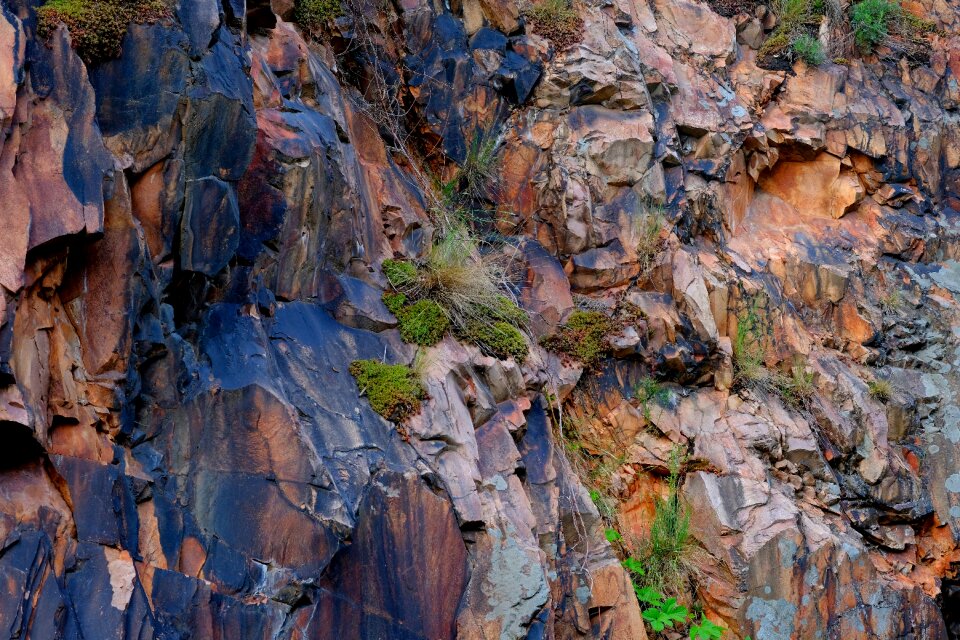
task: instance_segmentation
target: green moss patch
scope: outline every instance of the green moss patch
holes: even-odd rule
[[[426,346],[432,346],[441,340],[449,327],[449,321],[441,307],[430,299],[422,299],[411,305],[405,306],[394,312],[400,323],[400,331],[402,339],[406,342]]]
[[[555,335],[545,338],[540,342],[548,349],[565,354],[580,361],[584,366],[589,368],[594,366],[611,352],[609,338],[619,330],[618,323],[601,312],[576,310],[572,313],[566,322]]]
[[[414,372],[404,364],[389,365],[376,360],[358,360],[351,363],[349,370],[356,380],[362,394],[366,395],[373,410],[390,421],[401,423],[420,411],[421,401],[427,398],[426,391]]]
[[[130,22],[145,23],[155,22],[170,17],[172,11],[165,0],[49,0],[37,10],[39,35],[48,37],[61,22],[69,29],[73,45],[82,59],[89,63],[119,56],[123,39]]]
[[[494,321],[472,321],[467,324],[460,333],[461,339],[476,343],[485,354],[501,359],[512,357],[518,362],[523,362],[530,351],[522,333],[513,324],[500,320]]]

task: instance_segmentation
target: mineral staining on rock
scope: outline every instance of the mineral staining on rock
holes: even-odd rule
[[[354,0],[9,0],[0,6],[0,536],[0,637],[43,638],[410,638],[658,638],[651,602],[672,598],[676,634],[724,627],[723,638],[960,638],[960,330],[960,226],[960,8],[940,0],[827,2],[740,0],[361,2]],[[690,518],[676,558],[649,558],[652,525],[665,522],[664,505]],[[674,585],[645,573],[675,560],[689,568]]]

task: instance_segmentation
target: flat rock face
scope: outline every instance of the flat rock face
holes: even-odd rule
[[[676,595],[739,639],[850,638],[937,640],[960,637],[960,376],[960,226],[960,12],[943,0],[903,1],[903,9],[936,23],[918,50],[894,38],[868,57],[840,46],[823,65],[769,68],[759,49],[777,26],[765,3],[683,0],[575,4],[579,29],[565,48],[532,30],[523,5],[510,0],[344,4],[345,14],[308,33],[291,0],[179,2],[165,19],[128,25],[119,57],[84,64],[63,24],[40,37],[34,0],[10,0],[0,13],[0,637],[112,639],[645,639],[651,631],[621,559],[642,553],[675,451],[685,453],[679,488],[690,515],[692,581]],[[384,259],[423,260],[444,231],[451,188],[466,204],[454,213],[485,241],[480,249],[503,268],[505,289],[527,313],[528,360],[497,359],[449,334],[431,348],[405,344],[385,303]],[[357,358],[412,365],[427,392],[422,409],[400,426],[379,416],[348,370]],[[597,361],[588,363],[543,348],[577,309],[613,317]],[[467,192],[458,168],[490,174]],[[745,352],[758,349],[753,376],[745,372]],[[833,17],[818,28],[823,39],[838,29]]]

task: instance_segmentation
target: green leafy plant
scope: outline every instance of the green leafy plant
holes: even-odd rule
[[[901,9],[899,3],[895,0],[864,0],[854,5],[851,17],[851,26],[854,32],[854,40],[856,44],[862,51],[870,52],[887,38],[889,34],[889,22],[900,14]]]
[[[604,531],[604,536],[608,542],[613,543],[619,542],[623,539],[621,535],[616,529],[610,528],[606,528]]]
[[[683,624],[687,621],[688,613],[689,613],[687,608],[677,603],[676,598],[668,598],[662,602],[659,606],[653,606],[643,611],[642,616],[650,625],[655,632],[660,632],[667,628],[673,628],[674,624]]]
[[[814,66],[818,66],[824,63],[827,58],[821,43],[817,38],[805,33],[800,35],[793,40],[792,47],[793,52],[796,57],[803,60],[808,64]]]
[[[582,20],[577,12],[573,7],[570,0],[538,0],[525,14],[528,23],[534,32],[550,40],[557,49],[563,50],[576,42],[579,38],[582,25]]]
[[[366,395],[373,410],[390,421],[401,423],[420,411],[422,400],[427,399],[426,391],[416,375],[409,367],[401,364],[391,365],[375,360],[358,360],[351,363],[349,370],[356,380],[362,395]]]
[[[725,630],[725,628],[712,622],[704,616],[701,616],[700,624],[691,625],[689,636],[691,640],[720,640]]]
[[[622,565],[625,569],[633,574],[641,576],[645,574],[645,571],[642,562],[631,556],[622,561]]]
[[[165,0],[48,0],[37,10],[38,32],[41,37],[48,37],[59,24],[64,24],[69,29],[73,46],[84,61],[91,63],[120,56],[123,39],[131,22],[144,23],[156,22],[172,16],[171,10]]]
[[[508,322],[494,319],[486,320],[472,319],[457,333],[462,338],[479,346],[484,353],[500,359],[506,359],[512,357],[519,362],[523,362],[529,353],[529,348],[521,331]]]

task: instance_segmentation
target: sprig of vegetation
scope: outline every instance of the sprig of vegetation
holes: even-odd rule
[[[640,404],[643,417],[648,421],[651,419],[650,408],[651,403],[662,405],[670,401],[671,395],[670,391],[652,377],[643,377],[637,383],[634,388],[633,398]]]
[[[502,359],[513,357],[520,363],[530,354],[527,339],[521,329],[528,321],[526,314],[505,294],[505,277],[494,262],[483,258],[470,232],[464,226],[454,226],[446,230],[434,245],[427,259],[418,264],[409,261],[385,260],[382,267],[385,276],[395,291],[384,295],[384,301],[399,320],[401,335],[405,341],[429,346],[439,341],[450,326],[458,339],[476,344],[484,353]]]
[[[769,378],[769,373],[765,367],[765,361],[766,351],[763,344],[766,332],[765,324],[761,319],[759,313],[759,299],[754,299],[737,314],[736,330],[733,341],[733,354],[735,374],[738,379],[745,384],[752,385],[764,383]]]

